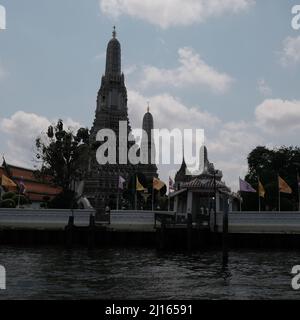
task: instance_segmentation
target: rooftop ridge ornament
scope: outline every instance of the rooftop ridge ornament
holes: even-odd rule
[[[113,33],[112,34],[113,38],[116,38],[117,33],[116,32],[116,28],[117,27],[113,26]]]

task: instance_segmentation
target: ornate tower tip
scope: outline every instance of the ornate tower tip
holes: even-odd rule
[[[149,114],[150,110],[150,102],[148,100],[147,105],[147,111]]]
[[[116,38],[116,33],[117,35],[116,31],[116,27],[114,25],[113,28],[113,34],[112,32],[113,38]]]

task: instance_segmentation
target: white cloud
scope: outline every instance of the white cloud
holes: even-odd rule
[[[102,60],[106,58],[106,51],[102,51],[104,52],[98,54],[94,56],[93,60],[96,61]]]
[[[204,129],[218,125],[220,121],[218,118],[205,111],[203,111],[198,107],[194,107],[190,108],[183,104],[180,99],[168,94],[163,94],[147,97],[136,91],[128,91],[129,105],[129,117],[132,122],[133,126],[140,128],[142,124],[142,120],[147,108],[147,101],[150,101],[151,112],[154,118],[156,128],[162,128],[171,129],[175,128],[184,129],[194,128],[200,129]]]
[[[100,7],[103,13],[112,16],[113,18],[117,18],[122,15],[127,15],[132,17],[141,19],[165,29],[174,26],[186,26],[206,21],[209,17],[216,17],[232,13],[236,14],[240,12],[248,10],[255,2],[254,0],[184,0],[186,1],[178,0],[125,0],[100,0]]]
[[[198,107],[190,108],[178,99],[168,94],[162,94],[151,97],[147,97],[136,91],[129,91],[128,95],[129,101],[129,117],[134,127],[140,127],[144,113],[145,115],[147,101],[151,101],[151,113],[153,114],[155,127],[171,129],[177,128],[182,129],[205,129],[205,144],[207,145],[209,154],[209,160],[215,164],[217,168],[223,171],[225,181],[237,191],[238,176],[243,177],[247,170],[247,157],[250,151],[258,145],[263,144],[264,140],[257,130],[254,123],[236,122],[223,123],[219,118]],[[172,165],[168,166],[164,165],[159,165],[161,179],[167,181],[170,174],[173,178],[180,166]]]
[[[51,121],[45,117],[32,113],[27,113],[23,111],[18,111],[9,118],[0,119],[0,131],[2,134],[2,141],[4,145],[4,150],[6,158],[8,162],[16,165],[29,167],[33,166],[35,143],[35,139],[48,129],[49,125],[56,123],[57,120]],[[80,124],[69,118],[64,121],[65,127],[75,131],[80,128]]]
[[[284,40],[283,45],[283,50],[281,54],[281,61],[282,65],[287,66],[287,65],[296,64],[300,62],[300,36],[296,37],[288,37]]]
[[[300,128],[300,101],[292,101],[277,99],[267,99],[261,104],[257,107],[255,112],[257,124],[262,130],[271,134],[282,134],[282,132],[292,132]]]
[[[5,140],[6,146],[5,155],[8,162],[18,165],[32,166],[34,143],[38,135],[50,125],[50,121],[44,117],[39,116],[35,114],[26,113],[22,111],[18,111],[9,118],[5,118],[0,121],[0,130],[4,136],[1,138]]]
[[[136,64],[133,64],[125,66],[123,71],[126,77],[127,76],[128,76],[136,72],[138,68]]]
[[[166,93],[152,96],[146,96],[136,91],[128,90],[129,104],[129,117],[133,128],[141,128],[142,120],[147,108],[147,101],[150,101],[151,113],[154,115],[155,128],[180,129],[205,129],[206,139],[209,155],[209,160],[215,164],[216,168],[222,170],[226,183],[236,191],[238,186],[238,176],[243,177],[247,170],[247,157],[250,151],[258,145],[266,145],[273,147],[268,138],[276,137],[276,132],[280,132],[283,138],[283,142],[286,140],[290,141],[289,136],[285,135],[284,129],[300,129],[300,101],[266,100],[256,108],[256,122],[222,122],[219,118],[197,106],[191,107],[186,105],[178,98]],[[56,122],[36,114],[19,111],[8,118],[0,119],[0,129],[3,148],[8,162],[22,166],[32,167],[34,156],[34,144],[35,138],[45,131],[50,124]],[[178,169],[179,165],[159,165],[161,179],[167,182],[169,175],[174,176]],[[66,127],[79,128],[80,124],[70,119],[64,121]],[[264,131],[269,132],[270,136],[264,135]]]
[[[219,155],[224,154],[231,153],[236,156],[237,155],[246,153],[256,146],[262,142],[261,136],[256,132],[254,124],[242,121],[240,122],[232,122],[223,124],[219,129],[217,135],[214,139],[210,139],[210,148],[212,152],[217,152]]]
[[[223,171],[225,181],[236,191],[238,190],[238,177],[244,177],[247,172],[247,158],[249,154],[255,147],[264,143],[264,139],[261,134],[258,133],[254,123],[241,121],[239,122],[234,122],[224,123],[215,131],[213,136],[209,139],[207,145],[211,156],[210,160],[214,162],[217,168]]]
[[[165,85],[177,87],[198,87],[200,86],[208,88],[214,92],[219,93],[224,93],[229,89],[233,81],[233,80],[229,75],[219,72],[212,67],[205,63],[199,54],[195,53],[192,48],[186,47],[178,49],[180,67],[173,69],[162,69],[152,66],[147,66],[143,68],[142,76],[141,87],[145,88],[151,86],[158,86]]]
[[[265,80],[266,79],[261,79],[259,80],[258,81],[258,91],[264,96],[271,96],[272,94],[272,90],[270,86],[269,86]]]
[[[6,73],[2,65],[0,63],[0,80],[1,80],[5,77]]]

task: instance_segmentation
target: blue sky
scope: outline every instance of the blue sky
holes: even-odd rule
[[[291,1],[271,0],[256,1],[252,0],[201,0],[171,1],[95,0],[51,0],[0,0],[7,12],[7,30],[0,32],[0,150],[11,163],[30,166],[32,158],[32,138],[43,130],[44,126],[58,118],[62,118],[75,127],[79,125],[90,127],[93,121],[97,94],[105,63],[105,50],[115,23],[122,48],[122,61],[129,93],[129,107],[130,119],[134,126],[140,126],[149,99],[157,126],[169,127],[204,128],[211,160],[223,170],[226,181],[235,188],[238,175],[244,175],[246,168],[246,156],[253,146],[260,144],[270,145],[297,144],[300,126],[300,32],[291,28],[291,10],[300,0]],[[160,168],[163,180],[174,173],[175,168]]]

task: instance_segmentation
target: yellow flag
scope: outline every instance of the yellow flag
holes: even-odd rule
[[[263,185],[259,180],[259,196],[263,198],[265,198],[265,193],[266,193]]]
[[[2,175],[2,181],[1,185],[5,187],[17,187],[16,183],[15,183],[10,179],[6,176],[4,175]]]
[[[292,194],[292,190],[288,184],[279,176],[278,178],[279,180],[279,189],[280,193],[283,193]]]
[[[136,177],[136,191],[144,191],[145,189],[139,181],[138,177]]]
[[[165,183],[160,180],[156,178],[153,178],[153,188],[158,191],[160,191],[165,185]]]

